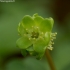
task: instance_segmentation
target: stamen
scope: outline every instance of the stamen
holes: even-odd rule
[[[53,48],[54,47],[51,46],[47,47],[49,50],[53,50]]]
[[[52,37],[52,39],[56,39],[56,37]]]
[[[28,39],[31,40],[31,38]]]
[[[56,36],[57,34],[57,32],[53,33],[51,33],[51,36]]]
[[[23,35],[26,36],[26,34]]]
[[[32,27],[33,29],[33,26]]]
[[[35,27],[38,29],[40,27]]]
[[[50,41],[50,44],[54,44],[54,42]]]
[[[54,33],[57,35],[57,32]]]
[[[51,41],[53,41],[53,38],[51,38]]]
[[[54,44],[54,42],[51,43]]]
[[[43,32],[40,34],[45,34]]]
[[[53,34],[53,36],[56,36],[56,34]]]
[[[28,30],[27,28],[26,30]]]
[[[42,38],[42,36],[38,36],[41,38]]]
[[[34,40],[36,39],[34,38],[33,38]]]

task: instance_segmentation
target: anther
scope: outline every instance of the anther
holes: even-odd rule
[[[48,48],[51,50],[53,50],[53,47]]]
[[[43,34],[43,33],[44,32],[40,33]]]
[[[26,36],[26,34],[23,35]]]
[[[33,38],[34,40],[36,39],[34,38]]]
[[[38,26],[37,29],[39,28]]]
[[[28,39],[31,40],[31,38]]]
[[[26,30],[28,30],[27,28]]]
[[[57,32],[54,33],[57,35]]]
[[[51,41],[53,41],[53,38],[51,38]]]
[[[51,36],[56,36],[57,34],[57,32],[53,33],[51,33]]]
[[[54,42],[51,43],[54,44]]]
[[[53,36],[56,36],[56,34],[53,34]]]
[[[42,38],[42,36],[39,37]]]
[[[51,37],[54,39],[56,39],[56,37]]]
[[[50,47],[52,47],[51,43],[49,46]]]
[[[46,48],[50,49],[48,50],[53,50],[53,47],[51,46]]]

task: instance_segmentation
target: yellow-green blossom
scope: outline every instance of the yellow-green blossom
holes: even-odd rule
[[[52,18],[51,17],[49,18],[44,18],[38,15],[39,14],[34,14],[32,17],[28,15],[25,15],[19,24],[18,29],[19,35],[21,36],[17,41],[17,46],[21,49],[22,49],[23,52],[25,49],[26,54],[27,52],[31,55],[35,55],[37,58],[41,58],[44,54],[46,49],[48,49],[52,50],[53,39],[55,39],[56,33],[53,33],[51,32],[53,27],[54,22]],[[24,55],[24,52],[23,53]]]

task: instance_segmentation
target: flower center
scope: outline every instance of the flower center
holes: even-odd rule
[[[34,32],[33,30],[31,37],[34,38],[38,38],[39,37],[39,33],[38,32]]]
[[[26,36],[30,37],[28,38],[31,39],[36,39],[43,35],[43,31],[41,34],[39,28],[40,27],[32,26],[32,28],[30,30],[26,29]]]

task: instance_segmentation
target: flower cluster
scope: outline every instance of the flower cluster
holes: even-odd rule
[[[28,15],[24,16],[21,22],[19,23],[18,28],[19,35],[22,36],[16,41],[18,42],[16,42],[18,47],[22,50],[22,51],[25,56],[28,52],[30,55],[34,55],[38,58],[42,58],[44,54],[46,49],[48,49],[52,50],[53,49],[52,44],[55,44],[53,42],[53,38],[54,40],[57,33],[53,33],[51,32],[53,27],[54,22],[52,18],[51,17],[49,18],[44,18],[38,15],[39,14],[34,14],[32,17]]]

